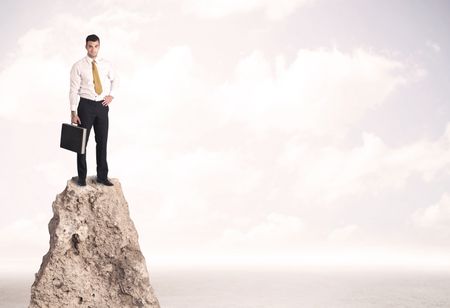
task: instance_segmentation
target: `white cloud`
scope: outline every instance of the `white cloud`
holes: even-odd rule
[[[5,225],[0,228],[0,249],[4,257],[19,258],[32,255],[36,257],[40,257],[47,252],[49,235],[47,226],[50,218],[43,214],[38,214],[37,216],[30,218],[20,218],[10,222],[11,223]],[[44,241],[36,241],[37,238],[46,240]]]
[[[278,20],[283,18],[292,13],[295,9],[314,2],[314,0],[282,0],[278,1],[268,0],[250,0],[246,1],[230,0],[184,0],[182,5],[185,12],[188,13],[192,13],[205,18],[219,18],[238,13],[243,13],[260,10],[264,11],[267,17],[272,20]]]
[[[271,212],[262,219],[249,225],[246,222],[246,226],[238,226],[226,228],[223,232],[221,238],[217,239],[212,245],[211,249],[214,250],[235,252],[264,251],[272,251],[277,248],[285,250],[296,250],[305,227],[303,222],[299,217],[275,212]]]
[[[333,242],[338,241],[336,242],[348,240],[359,228],[357,225],[353,224],[342,227],[338,228],[337,228],[331,231],[328,236],[328,240]]]
[[[295,140],[287,145],[285,152],[278,161],[278,165],[291,168],[296,165],[295,171],[300,175],[295,185],[298,198],[307,202],[321,200],[325,203],[331,202],[343,196],[347,196],[368,194],[377,195],[384,191],[403,189],[411,176],[419,174],[425,182],[430,182],[440,175],[450,173],[450,155],[449,151],[450,137],[450,122],[445,133],[435,141],[421,140],[397,147],[389,147],[378,137],[369,133],[362,133],[363,144],[349,149],[330,146],[324,147],[311,147],[307,144],[299,145],[302,140]]]
[[[426,46],[433,50],[434,52],[439,53],[441,50],[441,48],[439,44],[430,40],[429,39],[426,43]]]
[[[126,149],[125,158],[142,152],[142,158],[135,161],[143,162],[148,154],[157,159],[152,159],[139,169],[158,176],[158,189],[166,191],[167,199],[162,202],[161,217],[171,217],[176,214],[181,221],[190,221],[189,204],[213,204],[222,206],[240,196],[239,205],[253,194],[263,194],[270,190],[269,202],[277,202],[280,194],[285,193],[292,185],[289,179],[281,179],[280,188],[269,186],[268,177],[272,172],[270,162],[278,157],[291,156],[282,163],[289,169],[313,167],[301,179],[310,184],[301,186],[310,193],[334,197],[358,191],[359,166],[379,155],[383,148],[382,142],[370,134],[364,134],[364,147],[352,157],[361,160],[361,164],[344,164],[350,169],[340,182],[332,185],[332,190],[323,189],[327,182],[326,174],[320,172],[321,168],[342,168],[342,160],[349,156],[344,150],[336,161],[335,154],[341,149],[330,147],[324,148],[323,155],[316,155],[322,145],[314,145],[315,135],[333,136],[336,132],[341,133],[371,108],[383,102],[384,97],[399,83],[404,83],[403,78],[395,75],[399,64],[376,56],[364,55],[365,51],[356,51],[354,55],[347,55],[336,50],[329,52],[322,50],[300,52],[293,64],[286,68],[282,55],[277,59],[274,68],[261,52],[256,52],[245,58],[238,64],[234,80],[222,86],[201,87],[202,83],[209,84],[195,72],[198,65],[187,45],[171,48],[156,64],[144,64],[130,77],[137,82],[136,88],[129,88],[129,103],[119,106],[122,117],[126,117],[131,103],[136,102],[140,107],[143,121],[132,123],[122,120],[123,130],[128,126],[129,135],[140,145]],[[276,146],[280,140],[281,144],[289,140],[264,139],[279,130],[293,132],[300,131],[306,139],[299,140],[309,151],[311,160],[299,160],[298,153],[287,154]],[[360,110],[354,115],[338,113],[349,103],[346,96],[328,94],[327,90],[347,86],[350,92],[362,83],[378,89],[376,94],[371,92],[361,97]],[[327,95],[334,96],[333,103],[338,105],[329,116],[329,120],[321,121],[321,107],[315,105],[315,100]],[[218,178],[218,182],[200,180],[201,165],[208,166],[206,179]],[[218,169],[209,163],[209,157],[218,157],[225,169]],[[216,198],[214,193],[218,188],[226,198],[222,200]],[[210,217],[207,212],[191,212],[198,217]],[[149,97],[149,104],[142,105],[138,97]],[[146,83],[153,85],[154,90],[147,93]],[[171,193],[174,189],[181,192],[177,199]],[[190,181],[182,181],[184,169]],[[326,127],[329,123],[337,119],[339,123]],[[174,159],[166,160],[165,155],[174,155]],[[235,187],[247,188],[242,194]],[[372,166],[360,172],[372,172]],[[301,99],[291,99],[292,93]],[[197,145],[206,150],[194,150]],[[323,84],[329,85],[327,89],[322,89]],[[128,163],[128,170],[135,169]],[[155,148],[150,153],[148,146]],[[386,77],[389,81],[378,80]],[[353,106],[346,109],[354,111]],[[343,174],[334,174],[337,178]]]
[[[385,98],[399,86],[406,83],[402,63],[359,49],[349,54],[335,50],[300,50],[292,63],[287,67],[284,55],[278,56],[274,63],[266,59],[262,52],[256,51],[249,56],[241,60],[237,67],[234,80],[220,87],[213,98],[220,106],[221,113],[229,119],[240,121],[257,131],[262,132],[273,129],[289,133],[298,132],[312,136],[341,135],[367,112],[385,102]]]
[[[442,228],[450,230],[450,193],[444,193],[441,197],[439,201],[435,204],[428,207],[419,209],[413,213],[412,218],[414,222],[417,226],[428,228]]]

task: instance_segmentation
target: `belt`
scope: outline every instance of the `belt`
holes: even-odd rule
[[[88,99],[83,97],[80,97],[80,101],[85,101],[93,103],[102,103],[104,100],[105,99],[97,101]]]

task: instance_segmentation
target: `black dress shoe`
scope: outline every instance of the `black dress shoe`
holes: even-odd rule
[[[108,180],[110,179],[101,180],[97,179],[97,183],[103,184],[103,185],[107,186],[111,186],[115,185],[113,183]]]
[[[86,186],[86,180],[84,179],[80,179],[76,176],[75,176],[71,178],[73,179],[72,180],[76,182],[78,185],[79,186]]]

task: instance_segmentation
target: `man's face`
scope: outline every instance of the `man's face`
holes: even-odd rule
[[[96,58],[100,47],[99,41],[91,42],[93,41],[88,41],[85,46],[89,57],[92,58]]]

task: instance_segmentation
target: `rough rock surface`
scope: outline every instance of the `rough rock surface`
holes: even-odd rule
[[[31,289],[31,299],[29,308],[89,307],[93,308],[160,307],[150,284],[145,261],[138,244],[138,235],[129,214],[128,205],[123,195],[120,183],[117,179],[110,179],[115,185],[110,187],[96,183],[94,178],[88,177],[86,187],[80,187],[70,179],[64,191],[58,195],[52,205],[54,216],[49,222],[50,248],[43,260]]]

